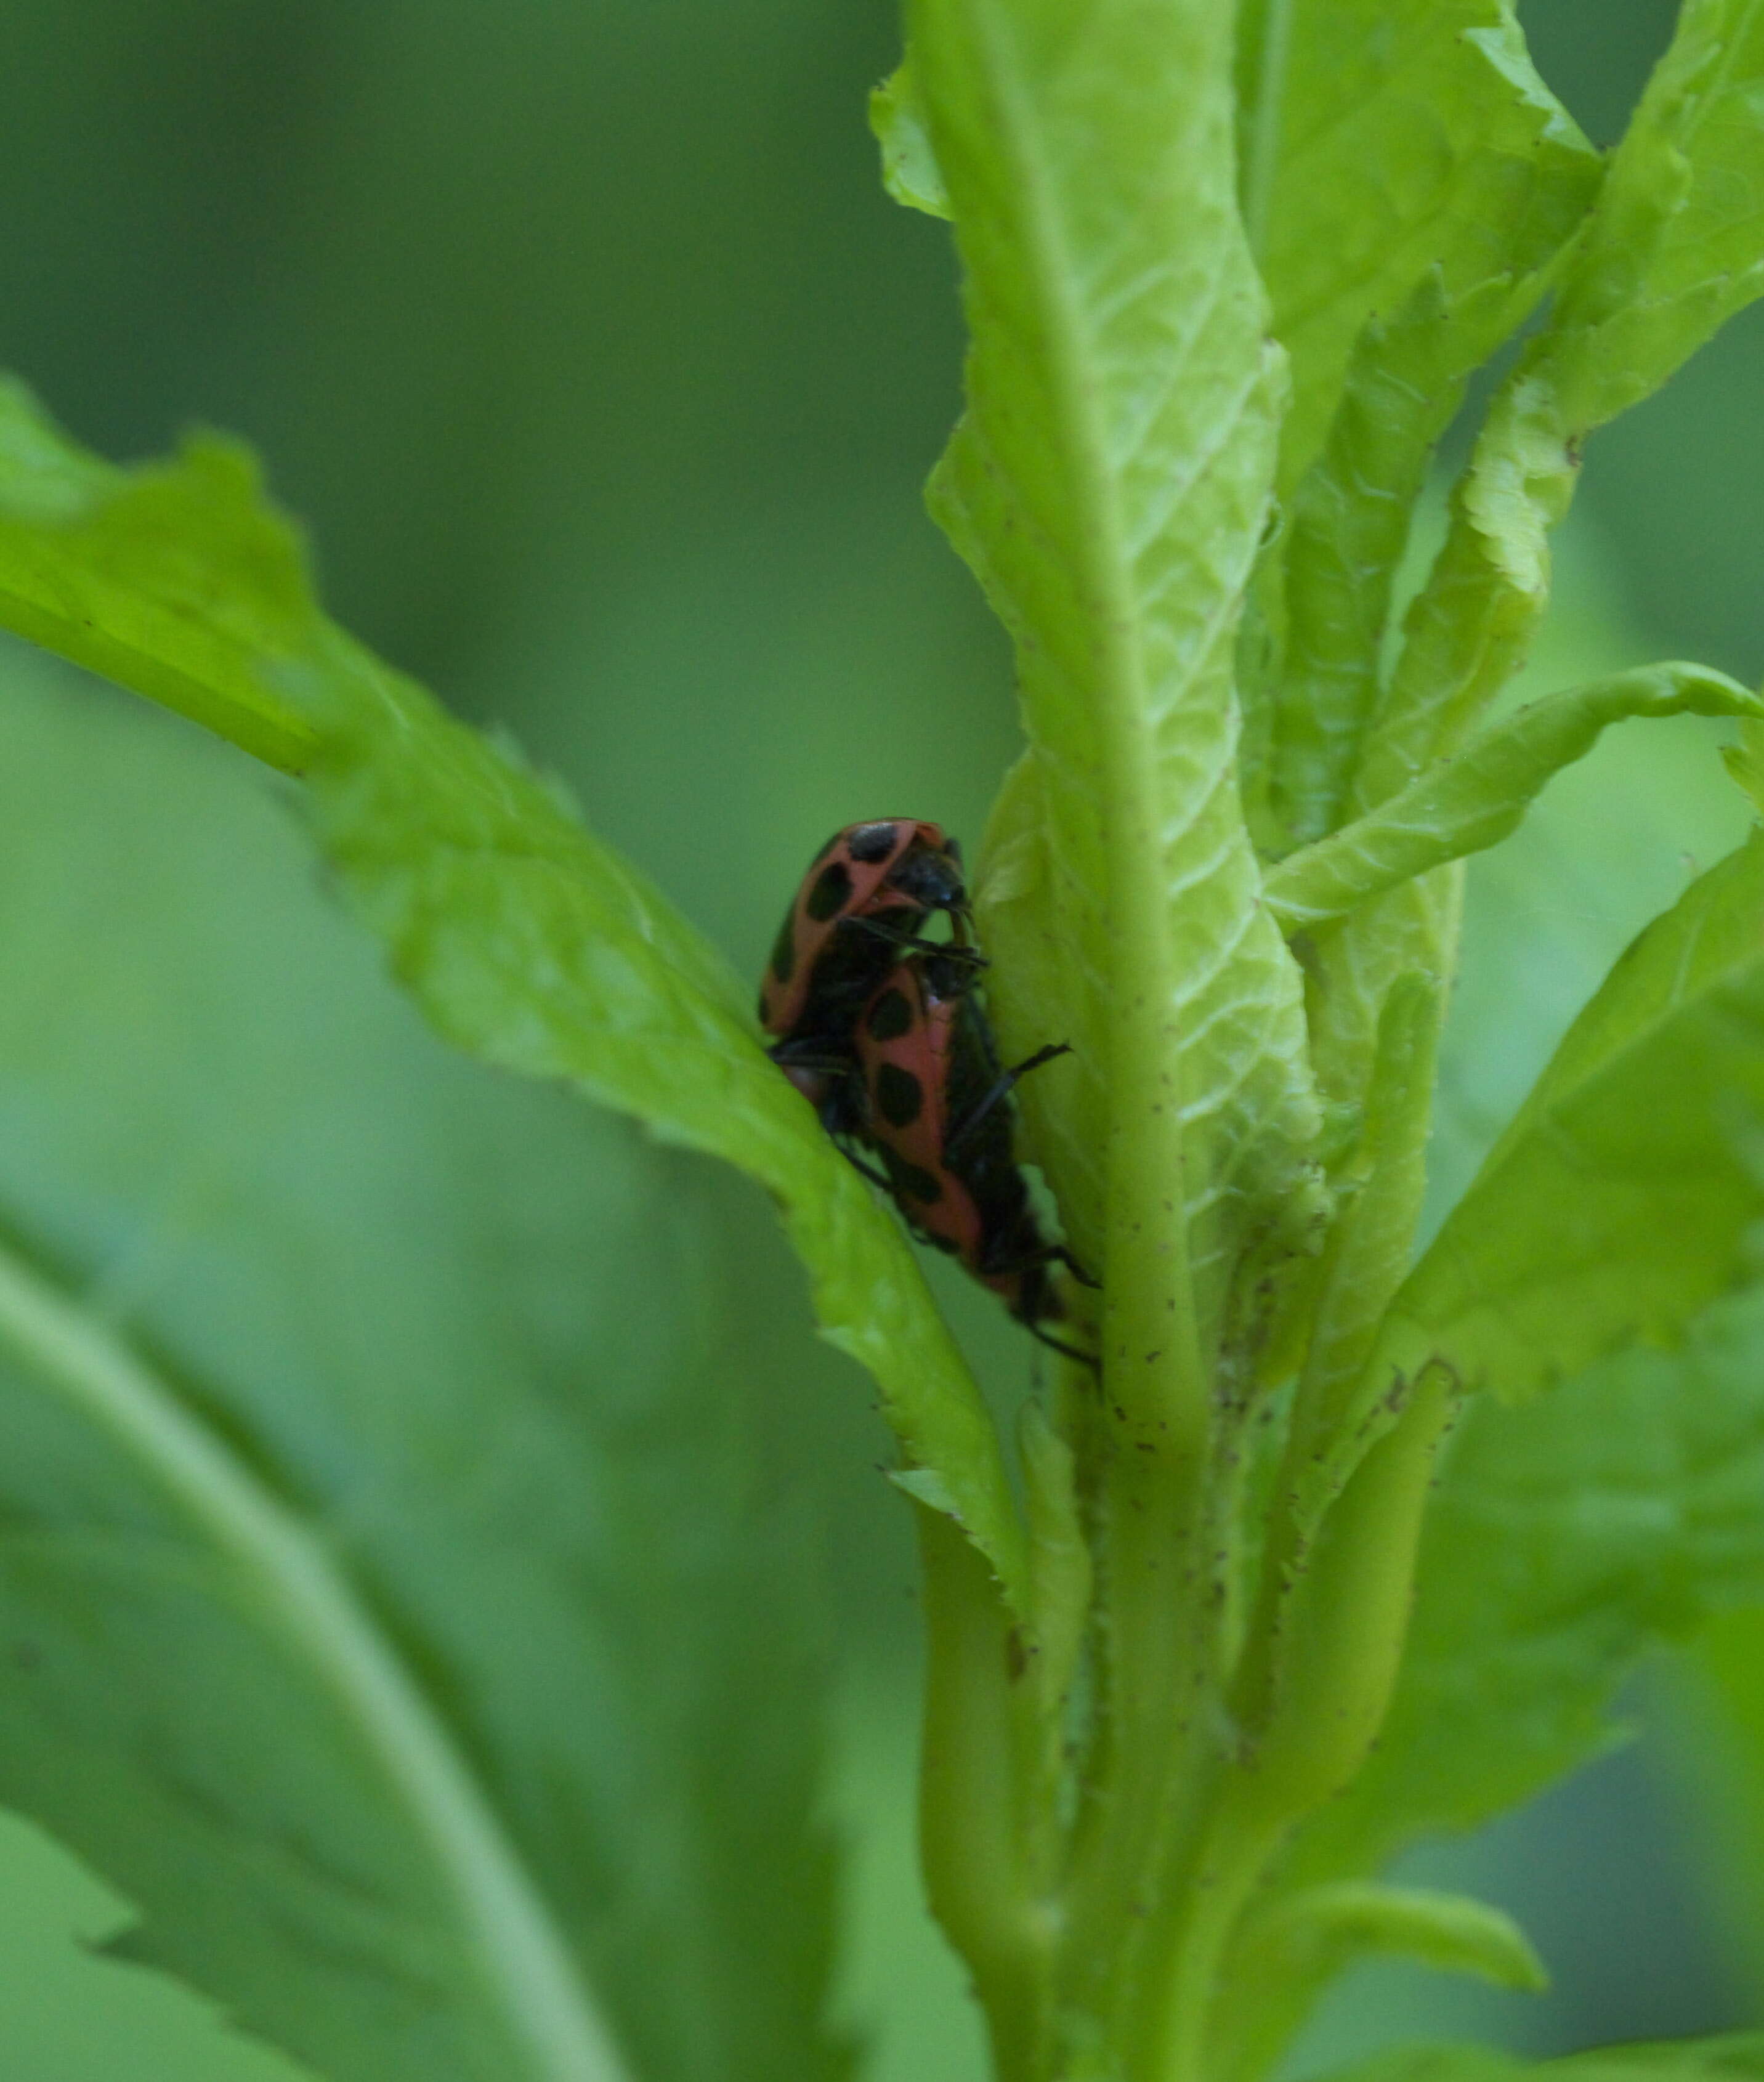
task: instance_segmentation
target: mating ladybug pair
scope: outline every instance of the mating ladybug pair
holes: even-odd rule
[[[858,1167],[890,1193],[916,1234],[957,1258],[1046,1344],[1088,1361],[1039,1327],[1064,1313],[1047,1271],[1057,1262],[1090,1284],[1064,1249],[1042,1239],[1014,1152],[1010,1089],[1023,1074],[1067,1052],[1066,1044],[1050,1045],[1011,1069],[1002,1069],[974,986],[986,961],[970,942],[970,921],[958,845],[931,823],[886,819],[851,826],[836,834],[815,858],[781,930],[762,985],[760,1012],[773,1056]],[[933,912],[949,916],[952,939],[933,942],[924,930]]]

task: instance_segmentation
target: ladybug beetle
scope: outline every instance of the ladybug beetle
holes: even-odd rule
[[[814,859],[776,940],[762,985],[759,1008],[760,1023],[773,1039],[769,1053],[824,1115],[850,1071],[852,1033],[859,1013],[904,950],[930,946],[918,936],[929,914],[939,910],[950,916],[955,935],[949,957],[973,974],[984,959],[968,944],[969,910],[958,845],[933,823],[893,818],[853,824],[836,833]]]
[[[1051,1044],[1009,1069],[1001,1069],[985,1015],[971,991],[972,974],[947,951],[911,954],[897,964],[861,1010],[853,1042],[861,1094],[861,1127],[853,1127],[854,1108],[828,1118],[834,1132],[860,1132],[881,1157],[888,1186],[910,1227],[925,1241],[955,1258],[1046,1345],[1093,1367],[1093,1357],[1047,1334],[1039,1325],[1065,1313],[1047,1269],[1061,1262],[1084,1285],[1095,1285],[1063,1247],[1043,1240],[1014,1151],[1011,1089],[1022,1075],[1071,1051],[1067,1043]]]

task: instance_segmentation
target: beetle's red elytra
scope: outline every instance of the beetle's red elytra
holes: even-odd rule
[[[920,944],[921,931],[933,912],[949,915],[959,958],[973,970],[981,960],[969,945],[969,907],[958,844],[933,822],[882,818],[848,826],[835,834],[815,857],[780,929],[762,982],[759,1012],[774,1059],[818,1108],[827,1100],[834,1079],[850,1071],[852,1032],[862,1007],[903,952]]]
[[[1066,1250],[1042,1238],[1015,1152],[1011,1087],[1025,1073],[1067,1052],[1066,1043],[1048,1047],[1013,1069],[1003,1071],[974,986],[986,962],[973,945],[958,844],[927,821],[889,818],[844,827],[815,857],[780,931],[761,986],[760,1012],[773,1060],[816,1108],[825,1127],[857,1167],[892,1196],[914,1233],[955,1258],[1044,1343],[1091,1366],[1095,1360],[1039,1327],[1065,1313],[1048,1271],[1058,1262],[1090,1283]],[[950,917],[952,939],[940,944],[921,936],[928,918],[939,910]]]
[[[1048,1271],[1058,1262],[1089,1283],[1063,1247],[1044,1240],[1015,1151],[1012,1088],[1024,1074],[1070,1052],[1067,1043],[1052,1044],[1010,1069],[1001,1068],[983,1010],[972,990],[972,974],[945,954],[914,952],[900,959],[862,1010],[853,1040],[861,1093],[861,1132],[879,1155],[895,1201],[914,1232],[950,1255],[1004,1301],[1011,1314],[1056,1349],[1088,1363],[1090,1356],[1047,1336],[1038,1325],[1066,1313]]]

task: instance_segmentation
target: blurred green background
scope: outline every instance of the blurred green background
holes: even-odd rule
[[[278,497],[305,520],[336,614],[474,718],[498,719],[571,782],[594,823],[754,972],[805,858],[836,824],[903,809],[975,838],[1015,740],[1006,651],[962,570],[922,515],[919,487],[958,405],[960,335],[945,234],[882,198],[864,120],[865,92],[892,62],[896,24],[877,0],[8,0],[0,42],[0,353],[83,440],[121,458],[161,450],[192,421],[238,430],[262,449]],[[1556,1973],[1547,1998],[1497,1997],[1396,1968],[1362,1974],[1340,1991],[1298,2059],[1306,2070],[1393,2033],[1485,2031],[1535,2050],[1711,2028],[1760,2014],[1759,1943],[1711,1844],[1715,1756],[1690,1686],[1664,1666],[1631,1703],[1647,1738],[1474,1842],[1429,1852],[1415,1870],[1475,1886],[1522,1916]],[[770,1404],[841,1666],[836,1810],[853,1849],[841,2001],[872,2033],[872,2082],[959,2082],[978,2073],[978,2036],[954,1970],[919,1910],[910,1857],[913,1573],[903,1512],[874,1473],[886,1443],[856,1371],[810,1338],[802,1292],[756,1195],[740,1195],[726,1315]],[[1435,1187],[1447,1198],[1612,954],[1741,824],[1703,728],[1688,724],[1610,743],[1474,881],[1468,963],[1455,1018]],[[1763,331],[1754,313],[1593,450],[1535,687],[1651,655],[1690,655],[1757,681],[1764,666],[1755,546],[1764,531]],[[0,1828],[0,2074],[32,2082],[262,2082],[282,2071],[167,1985],[78,1951],[118,1916],[102,1889],[26,1827]],[[1671,21],[1667,0],[1535,0],[1522,8],[1542,69],[1598,141],[1610,142]],[[1028,1346],[940,1266],[939,1288],[991,1380],[1025,1378]],[[240,760],[226,786],[263,786]]]

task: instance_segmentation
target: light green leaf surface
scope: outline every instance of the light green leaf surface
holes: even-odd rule
[[[757,2072],[834,2082],[849,2063],[819,2021],[833,1915],[827,1846],[815,1828],[815,1705],[798,1599],[812,1575],[765,1465],[781,1451],[774,1380],[714,1292],[733,1274],[719,1237],[760,1211],[744,1188],[557,1093],[490,1075],[439,1047],[316,888],[302,838],[239,764],[159,719],[8,657],[0,810],[0,1396],[7,1448],[0,1471],[0,1797],[65,1838],[141,1911],[121,1951],[187,1977],[335,2082],[574,2082]]]
[[[1277,849],[1323,835],[1340,820],[1363,733],[1376,710],[1391,592],[1433,450],[1461,402],[1467,381],[1535,305],[1556,258],[1582,220],[1600,180],[1601,162],[1535,71],[1508,0],[1465,0],[1394,11],[1378,0],[1264,0],[1249,9],[1243,44],[1246,200],[1280,338],[1295,359],[1295,407],[1282,432],[1280,489],[1290,503],[1290,528],[1269,547],[1257,599],[1278,631],[1278,693],[1252,670],[1255,799],[1269,790],[1268,843]]]
[[[998,962],[993,997],[1007,1051],[1069,1039],[1075,1052],[1025,1091],[1033,1147],[1053,1180],[1079,1254],[1146,1314],[1109,1332],[1156,1356],[1138,1372],[1188,1368],[1221,1325],[1227,1285],[1251,1225],[1287,1215],[1303,1224],[1302,1156],[1315,1132],[1297,970],[1256,900],[1257,873],[1236,789],[1232,653],[1243,591],[1268,504],[1281,374],[1236,214],[1227,13],[1196,0],[917,0],[909,10],[913,64],[953,206],[970,328],[967,411],[933,483],[933,505],[1015,639],[1029,749],[989,837],[985,929]]]
[[[1572,233],[1597,183],[1597,157],[1533,68],[1509,0],[1437,0],[1425,8],[1394,8],[1377,0],[1255,0],[1246,7],[1240,58],[1244,199],[1254,256],[1271,295],[1274,331],[1292,358],[1293,406],[1282,434],[1281,488],[1289,492],[1318,453],[1346,378],[1356,340],[1369,318],[1393,319],[1426,281],[1434,304],[1428,354],[1446,394],[1524,313],[1523,283]]]
[[[949,214],[948,198],[928,133],[910,61],[903,61],[891,76],[872,91],[869,105],[869,124],[882,150],[883,183],[890,196],[903,205],[946,221]]]
[[[286,524],[263,508],[255,464],[242,448],[210,437],[191,440],[177,461],[122,470],[76,446],[48,422],[22,385],[0,377],[0,625],[208,727],[274,766],[301,772],[313,752],[313,731],[274,685],[274,660],[303,646],[313,610],[301,550]]]
[[[462,725],[326,622],[311,598],[292,532],[258,497],[254,474],[237,451],[206,449],[145,474],[150,501],[120,494],[102,512],[116,614],[136,616],[140,656],[73,655],[159,699],[158,668],[178,662],[182,619],[168,632],[150,617],[158,567],[170,561],[192,598],[214,604],[195,625],[205,642],[219,629],[231,648],[210,681],[232,702],[201,717],[243,743],[241,704],[252,687],[270,688],[272,714],[297,716],[316,817],[357,908],[389,941],[396,971],[448,1038],[505,1068],[571,1082],[599,1101],[638,1115],[659,1136],[727,1158],[772,1191],[810,1272],[825,1334],[876,1373],[909,1461],[937,1469],[964,1524],[1013,1592],[1021,1590],[1021,1537],[995,1436],[971,1377],[932,1304],[899,1224],[831,1145],[810,1109],[760,1050],[745,989],[685,919],[587,833],[560,793]],[[54,529],[61,477],[110,487],[120,474],[78,450],[32,412],[20,394],[13,398],[12,445],[36,469],[27,543],[71,585],[84,552],[62,554]]]
[[[1635,669],[1536,703],[1487,730],[1455,757],[1441,763],[1372,812],[1282,861],[1267,877],[1266,900],[1289,934],[1332,920],[1399,883],[1496,844],[1517,828],[1532,802],[1556,773],[1584,756],[1610,724],[1632,719],[1687,714],[1756,719],[1764,716],[1764,702],[1725,676],[1692,664],[1668,664]]]
[[[1511,1916],[1490,1905],[1460,1894],[1371,1882],[1346,1882],[1316,1886],[1289,1896],[1256,1925],[1249,1941],[1269,1950],[1272,1972],[1305,1973],[1331,1977],[1359,1959],[1380,1955],[1400,1955],[1438,1970],[1476,1975],[1500,1987],[1540,1992],[1548,1985],[1547,1972],[1528,1938]]]
[[[1558,391],[1564,426],[1577,433],[1607,421],[1651,394],[1729,318],[1764,292],[1764,6],[1758,0],[1684,0],[1672,45],[1655,70],[1603,186],[1585,242],[1565,278],[1539,356]]]
[[[1468,2046],[1421,2046],[1396,2049],[1330,2076],[1328,2082],[1751,2082],[1764,2071],[1764,2034],[1738,2034],[1724,2037],[1624,2046],[1607,2046],[1545,2062],[1530,2062],[1485,2047]]]
[[[1369,1371],[1369,1394],[1437,1358],[1464,1384],[1518,1398],[1628,1341],[1671,1338],[1703,1306],[1753,1268],[1749,1232],[1764,1211],[1764,837],[1755,837],[1694,885],[1634,943],[1566,1036],[1531,1094],[1400,1292]]]
[[[1386,718],[1361,779],[1362,803],[1375,803],[1407,783],[1429,758],[1455,748],[1524,654],[1548,598],[1548,536],[1572,496],[1581,443],[1592,431],[1651,394],[1728,318],[1764,290],[1764,6],[1757,0],[1690,0],[1607,175],[1586,236],[1564,275],[1555,308],[1491,411],[1469,470],[1456,491],[1449,542],[1411,613]]]
[[[1398,1850],[1428,1833],[1467,1829],[1520,1802],[1615,1739],[1608,1711],[1622,1680],[1649,1646],[1689,1634],[1707,1612],[1764,1598],[1764,1526],[1756,1505],[1764,1477],[1764,1379],[1755,1361],[1764,1327],[1764,1296],[1754,1292],[1710,1310],[1676,1355],[1634,1351],[1600,1364],[1549,1397],[1519,1409],[1481,1399],[1469,1405],[1447,1451],[1424,1534],[1408,1646],[1391,1709],[1377,1746],[1355,1783],[1307,1823],[1278,1874],[1262,1915],[1278,1914],[1278,1892],[1375,1875]],[[1253,1943],[1259,1916],[1245,1926],[1244,1963],[1231,1977],[1221,2034],[1236,2050],[1235,2071],[1257,2072],[1311,2004],[1324,1977],[1299,1975],[1278,1987],[1255,1976]]]

